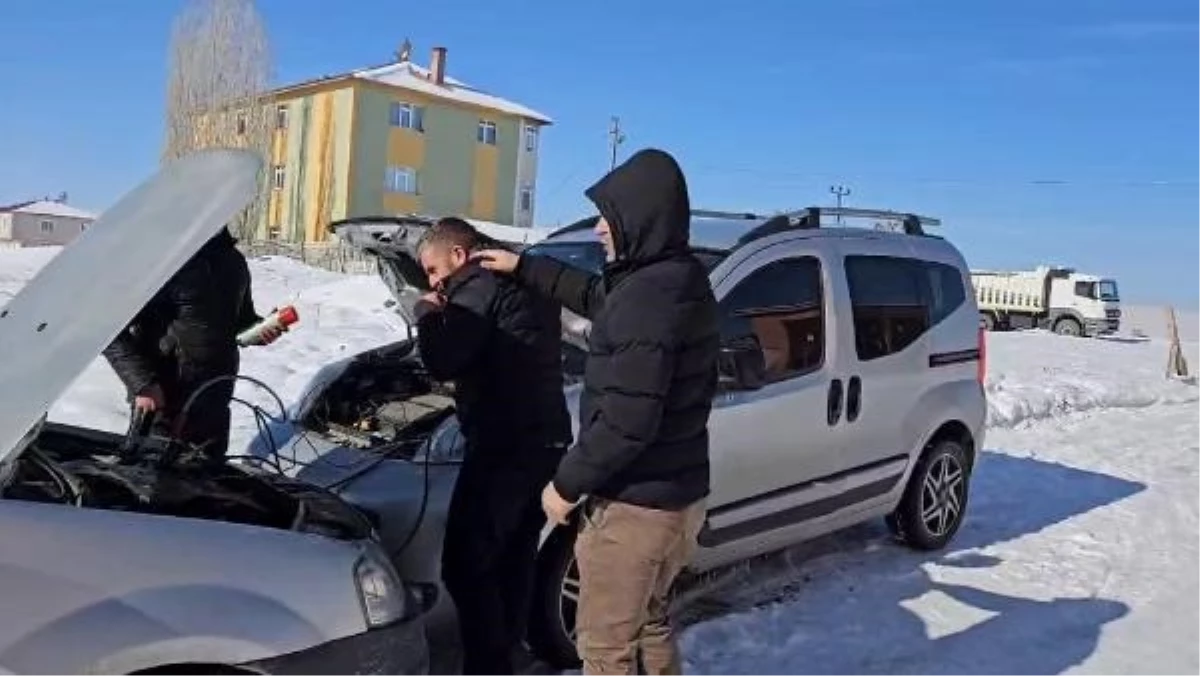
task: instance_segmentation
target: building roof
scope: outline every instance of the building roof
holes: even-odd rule
[[[407,60],[379,67],[354,71],[353,77],[420,92],[432,96],[500,111],[548,124],[552,123],[552,119],[540,112],[522,105],[484,92],[456,79],[445,75],[443,84],[439,85],[432,81],[429,70]]]
[[[24,202],[0,208],[0,212],[11,213],[21,213],[48,216],[53,216],[75,218],[92,220],[96,219],[98,215],[68,205],[63,203],[49,200],[40,200],[38,201]]]
[[[343,80],[363,80],[418,92],[430,96],[469,105],[499,111],[545,124],[552,124],[553,120],[541,112],[509,100],[490,94],[445,74],[442,85],[437,84],[432,80],[429,69],[406,60],[402,60],[384,65],[355,70],[350,72],[316,78],[277,88],[272,92],[278,95],[297,88]]]

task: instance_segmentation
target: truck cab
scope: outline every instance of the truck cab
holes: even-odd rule
[[[1071,272],[1065,277],[1054,278],[1051,287],[1050,307],[1054,309],[1071,310],[1082,319],[1085,335],[1100,335],[1114,333],[1119,329],[1121,316],[1119,295],[1116,281],[1092,275]]]

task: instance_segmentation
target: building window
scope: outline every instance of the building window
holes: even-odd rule
[[[272,185],[275,190],[281,190],[284,188],[286,177],[285,165],[274,165],[273,170]]]
[[[520,191],[520,210],[524,212],[528,212],[532,210],[532,205],[533,193],[532,188],[528,186],[523,186]]]
[[[497,128],[496,123],[482,119],[479,123],[477,137],[478,142],[490,145],[497,145]]]
[[[424,108],[407,103],[399,102],[393,102],[390,107],[390,122],[391,126],[415,130],[416,131],[423,131],[423,118]]]
[[[415,169],[408,167],[389,166],[386,171],[385,180],[385,191],[394,193],[417,194],[417,175]]]
[[[236,134],[240,136],[247,134],[248,122],[247,117],[245,113],[237,113],[235,124],[236,126]]]
[[[274,241],[279,239],[281,235],[282,229],[280,225],[273,225],[268,228],[267,235],[268,240]]]
[[[42,233],[52,233],[54,229],[54,225],[53,221],[49,220],[40,220],[40,229]]]
[[[530,126],[525,128],[525,150],[531,152],[536,149],[538,134],[538,128]]]
[[[276,107],[275,118],[275,125],[277,129],[282,130],[287,129],[288,125],[288,109],[286,105],[279,105]]]

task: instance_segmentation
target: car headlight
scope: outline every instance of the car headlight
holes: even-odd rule
[[[356,564],[354,573],[366,621],[369,627],[374,628],[388,625],[405,617],[407,595],[392,565],[373,552],[367,552]]]

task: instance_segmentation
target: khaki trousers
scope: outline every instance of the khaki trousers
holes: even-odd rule
[[[693,556],[706,511],[703,500],[679,511],[655,510],[612,501],[592,499],[584,507],[575,548],[581,579],[581,588],[577,616],[577,644],[585,674],[636,674],[639,660],[646,674],[680,674],[682,665],[668,611],[669,593],[673,582]]]

